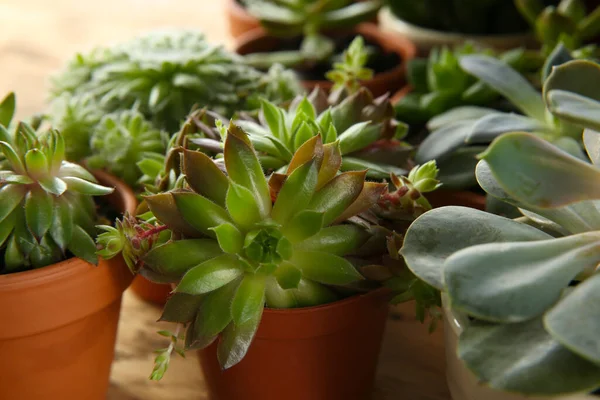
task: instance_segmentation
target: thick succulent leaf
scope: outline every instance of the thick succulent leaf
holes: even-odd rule
[[[226,254],[214,258],[204,262],[192,268],[184,275],[176,289],[176,292],[192,294],[197,295],[207,293],[217,289],[231,282],[243,274],[243,266],[236,256]]]
[[[259,314],[256,317],[251,319],[243,324],[239,325],[231,323],[226,327],[222,334],[218,347],[217,355],[220,364],[223,369],[227,369],[235,365],[243,359],[249,348],[260,323],[262,316],[262,307]]]
[[[172,241],[154,248],[145,255],[142,260],[145,266],[162,275],[180,277],[191,268],[204,262],[224,254],[216,241],[211,239],[184,239],[182,240]]]
[[[182,165],[182,171],[186,176],[186,180],[190,186],[195,192],[204,196],[220,206],[225,206],[225,199],[229,184],[228,180],[224,173],[217,167],[213,160],[201,152],[184,149]]]
[[[284,236],[293,243],[303,240],[316,234],[321,230],[323,225],[324,214],[325,213],[311,210],[304,210],[295,215],[282,229]]]
[[[193,338],[188,338],[188,343],[187,347],[195,349],[204,348],[213,342],[217,335],[225,329],[230,323],[232,319],[231,310],[231,306],[234,295],[240,283],[238,278],[221,288],[206,295],[194,323]]]
[[[25,255],[21,251],[17,243],[17,239],[14,234],[9,240],[4,253],[4,265],[5,271],[10,271],[15,270],[22,267],[25,263]]]
[[[323,145],[323,158],[321,166],[319,170],[318,182],[316,190],[319,190],[332,179],[336,176],[342,163],[342,157],[339,142],[334,142]]]
[[[307,123],[303,121],[300,124],[297,130],[295,130],[294,137],[294,144],[293,148],[296,149],[300,148],[305,142],[309,140],[317,134],[317,130],[313,130],[312,126]]]
[[[95,183],[96,181],[95,177],[87,170],[81,166],[77,164],[69,162],[63,161],[61,164],[60,170],[58,172],[58,177],[72,176],[86,180]]]
[[[341,256],[344,256],[355,251],[367,241],[370,236],[368,232],[363,228],[352,224],[346,224],[344,225],[338,225],[324,228],[318,233],[301,242],[296,244],[294,248],[300,250],[325,252]]]
[[[17,173],[22,175],[26,174],[26,170],[25,166],[23,162],[14,149],[9,143],[0,140],[0,151],[8,161],[10,165],[12,170]]]
[[[546,111],[544,103],[540,94],[525,78],[507,64],[500,60],[489,56],[479,55],[469,55],[461,57],[460,62],[461,67],[467,72],[484,82],[493,89],[508,99],[517,107],[527,115],[544,123],[546,116]]]
[[[341,174],[334,178],[326,185],[314,195],[309,205],[309,209],[324,213],[323,226],[329,225],[339,217],[359,196],[363,188],[366,171],[362,172],[346,172]]]
[[[217,236],[211,229],[219,225],[232,222],[229,215],[225,209],[202,196],[192,192],[172,192],[173,197],[178,211],[186,222],[200,232],[211,237]]]
[[[424,141],[420,145],[415,155],[415,161],[419,164],[423,164],[431,160],[435,160],[440,162],[449,157],[456,150],[466,145],[465,141],[472,129],[474,121],[460,121],[445,126],[430,133]]]
[[[392,173],[399,176],[407,175],[408,171],[390,164],[372,162],[367,160],[355,157],[345,156],[342,161],[341,171],[360,171],[367,170],[366,178],[377,180],[381,180],[389,178]]]
[[[246,134],[238,127],[231,125],[226,138],[224,150],[226,167],[230,179],[236,183],[246,188],[251,191],[258,205],[262,218],[266,218],[270,214],[271,208],[271,202],[269,189],[259,161]]]
[[[306,208],[313,197],[317,185],[318,175],[316,161],[314,159],[297,168],[289,175],[278,194],[271,215],[274,221],[284,226],[294,215]]]
[[[544,325],[551,335],[563,345],[580,356],[598,365],[600,364],[600,343],[597,335],[600,330],[600,274],[596,274],[578,285],[544,316]]]
[[[57,177],[45,177],[38,180],[39,185],[45,190],[50,193],[56,196],[60,196],[68,189],[67,183],[63,180]]]
[[[435,131],[455,122],[464,121],[475,121],[489,115],[498,113],[498,111],[494,109],[474,106],[464,106],[462,107],[457,107],[434,117],[427,122],[427,129],[430,131]]]
[[[517,324],[501,324],[471,323],[459,338],[458,355],[483,383],[499,390],[531,395],[540,395],[555,396],[560,393],[568,393],[579,392],[588,393],[597,388],[600,382],[600,367],[579,357],[564,347],[545,331],[541,319],[540,318]]]
[[[511,323],[520,322],[534,318],[542,314],[560,298],[562,292],[579,273],[598,264],[600,260],[600,253],[592,250],[600,244],[600,233],[586,233],[563,238],[529,242],[490,243],[469,247],[455,253],[447,259],[444,265],[444,282],[453,306],[472,315],[485,320]]]
[[[535,119],[516,114],[501,113],[503,114],[494,114],[486,116],[475,122],[470,132],[465,139],[465,143],[485,144],[489,143],[497,137],[504,133],[511,132],[544,132],[549,129],[545,124]]]
[[[371,0],[351,4],[325,13],[322,16],[322,24],[328,28],[343,27],[351,27],[375,17],[381,6],[379,1]]]
[[[292,264],[287,262],[283,262],[277,269],[274,273],[274,275],[280,287],[285,290],[290,289],[297,289],[300,282],[302,278],[302,272]]]
[[[171,230],[181,233],[189,237],[197,237],[202,235],[188,223],[185,220],[178,210],[174,199],[170,192],[147,196],[144,198],[150,210],[157,219]]]
[[[600,102],[578,94],[561,90],[552,90],[547,95],[548,107],[554,115],[567,122],[591,129],[600,130],[600,117],[597,116],[600,112]]]
[[[556,90],[565,91],[595,100],[600,102],[600,93],[598,85],[600,78],[600,68],[596,63],[585,60],[575,60],[554,68],[548,79],[544,83],[544,96],[546,100],[550,92]]]
[[[271,308],[292,308],[316,306],[333,302],[339,299],[333,291],[327,287],[318,283],[302,278],[295,289],[283,289],[274,277],[267,277],[266,298],[267,306]]]
[[[49,230],[53,220],[54,202],[51,195],[39,187],[33,187],[27,194],[25,198],[25,213],[27,226],[32,233],[39,239]]]
[[[273,104],[267,101],[262,101],[262,116],[264,119],[270,130],[271,134],[280,140],[286,142],[288,137],[286,125],[283,111]]]
[[[322,138],[318,135],[312,138],[304,143],[303,145],[298,148],[288,166],[287,171],[288,175],[292,173],[295,169],[305,164],[311,160],[315,159],[317,162],[317,166],[320,166],[324,156],[324,147],[322,143]]]
[[[65,182],[69,190],[77,192],[86,195],[95,196],[106,195],[112,193],[115,189],[107,187],[76,177],[70,176],[72,177],[62,177],[61,180]]]
[[[16,104],[15,94],[12,92],[6,95],[0,104],[0,125],[8,127],[13,117],[15,112]]]
[[[382,128],[381,124],[372,124],[368,121],[355,124],[340,134],[338,137],[340,145],[341,154],[348,154],[363,149],[380,138]]]
[[[600,164],[600,133],[590,129],[586,129],[583,134],[583,139],[587,153],[589,157],[593,164],[598,165]]]
[[[433,209],[416,219],[407,231],[401,252],[410,270],[421,279],[430,285],[439,289],[443,289],[443,266],[447,258],[458,251],[478,244],[517,241],[529,241],[550,239],[551,236],[532,227],[505,218],[469,208],[452,206]]]
[[[520,133],[508,133],[495,140],[481,157],[487,162],[494,176],[502,187],[509,195],[526,204],[543,208],[553,208],[581,201],[600,198],[600,186],[596,184],[600,179],[600,170],[558,149],[542,139],[530,134]],[[557,184],[561,186],[557,191]],[[511,162],[507,163],[508,158]]]
[[[549,83],[548,78],[552,72],[553,72],[554,68],[573,60],[570,52],[561,41],[555,48],[552,52],[547,58],[542,69],[542,82]]]
[[[158,321],[165,321],[184,324],[193,321],[200,307],[200,305],[204,298],[203,296],[198,296],[182,293],[175,293],[170,296],[165,304],[162,314]]]
[[[0,222],[0,246],[1,248],[9,237],[13,230],[16,222],[16,216],[13,212],[5,218]]]
[[[336,255],[319,251],[304,251],[296,250],[290,262],[302,271],[304,277],[319,283],[334,285],[346,285],[364,279],[352,264],[345,259]]]
[[[214,228],[210,228],[216,233],[218,244],[223,251],[230,254],[235,254],[239,253],[242,249],[244,240],[241,232],[232,224],[228,223],[224,223]]]
[[[31,177],[35,179],[39,179],[46,176],[48,172],[48,160],[44,152],[39,149],[35,148],[27,151],[25,155],[25,163],[27,172]]]
[[[334,223],[341,223],[356,215],[368,210],[375,205],[376,205],[381,196],[387,188],[387,184],[383,183],[369,182],[365,182],[361,192],[357,198],[341,215],[337,217]]]
[[[226,198],[227,209],[232,219],[239,226],[244,229],[249,229],[256,223],[262,220],[257,200],[249,189],[230,180],[229,189]]]
[[[96,254],[96,244],[89,234],[81,227],[78,225],[73,226],[72,237],[67,247],[69,251],[77,257],[82,259],[92,264],[97,265],[98,263],[98,258]]]
[[[469,146],[457,150],[447,158],[437,164],[440,171],[438,175],[438,180],[442,183],[444,188],[449,189],[467,189],[477,186],[477,180],[475,174],[476,167],[479,161],[476,156],[487,148],[480,146]]]
[[[246,274],[242,280],[236,292],[231,305],[231,313],[234,324],[239,326],[260,316],[264,307],[265,297],[265,276],[257,274]]]
[[[8,184],[0,187],[0,204],[2,204],[2,207],[0,207],[0,222],[2,221],[19,205],[26,194],[26,188],[21,185],[17,184]]]
[[[26,175],[21,175],[11,174],[1,178],[5,183],[15,183],[25,185],[29,185],[35,183],[35,181],[28,176]],[[9,172],[7,171],[2,171],[5,172]]]

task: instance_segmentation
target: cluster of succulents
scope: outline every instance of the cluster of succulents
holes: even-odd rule
[[[600,216],[597,205],[600,194],[599,146],[600,110],[600,66],[586,61],[572,61],[554,70],[543,94],[549,108],[558,119],[585,129],[583,139],[590,162],[577,158],[537,136],[523,132],[508,133],[497,138],[483,154],[477,168],[477,181],[489,195],[519,207],[521,218],[513,220],[463,207],[447,207],[434,210],[419,217],[408,230],[401,253],[412,271],[425,282],[446,293],[453,309],[471,318],[465,319],[465,329],[459,338],[458,355],[483,383],[497,389],[529,395],[551,396],[592,391],[600,386],[600,364],[596,302],[600,281],[597,269],[600,258]]]
[[[101,186],[91,174],[81,166],[65,161],[65,141],[58,131],[37,132],[28,124],[21,122],[12,129],[7,129],[14,115],[15,106],[14,95],[9,94],[0,105],[0,205],[0,254],[2,258],[0,265],[0,274],[47,266],[62,260],[72,254],[94,264],[98,262],[94,240],[96,208],[91,196],[110,194],[114,189]]]

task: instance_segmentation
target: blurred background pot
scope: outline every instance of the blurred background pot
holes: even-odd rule
[[[160,284],[152,282],[143,276],[141,275],[136,275],[131,285],[130,289],[136,296],[145,301],[162,307],[166,302],[172,290],[171,286],[168,284]]]

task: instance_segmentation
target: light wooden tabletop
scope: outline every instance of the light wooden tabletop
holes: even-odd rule
[[[16,91],[18,98],[18,116],[22,117],[43,110],[48,86],[48,77],[57,70],[77,51],[84,51],[96,45],[110,44],[156,28],[174,27],[195,28],[203,30],[211,41],[230,46],[232,42],[227,32],[223,0],[103,0],[99,1],[55,0],[0,0],[0,96],[9,91]],[[162,382],[151,382],[147,379],[152,367],[153,350],[164,346],[163,340],[155,332],[166,327],[155,322],[159,316],[159,309],[140,301],[127,291],[124,297],[122,316],[108,400],[178,400],[207,399],[199,366],[193,353],[185,359],[174,357],[168,373]],[[412,304],[393,307],[388,323],[381,355],[373,400],[449,400],[444,374],[444,358],[441,331],[429,336],[426,327],[415,321]]]

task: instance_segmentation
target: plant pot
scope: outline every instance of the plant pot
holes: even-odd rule
[[[534,48],[538,45],[535,39],[530,33],[499,35],[466,35],[458,33],[438,31],[417,26],[406,22],[396,17],[388,8],[383,8],[379,14],[379,21],[382,30],[394,34],[412,41],[416,46],[420,55],[427,55],[433,47],[444,46],[455,46],[464,44],[467,41],[472,41],[481,45],[499,50],[508,50],[513,48],[525,46]]]
[[[168,284],[161,284],[155,283],[140,275],[136,275],[130,287],[130,289],[136,296],[145,301],[162,307],[166,302],[172,290],[171,286]]]
[[[485,195],[465,190],[453,190],[440,188],[440,189],[434,191],[426,194],[426,197],[434,208],[446,206],[463,206],[485,211],[486,207],[486,197]]]
[[[464,364],[457,356],[457,350],[458,340],[463,328],[468,322],[468,318],[462,314],[451,309],[447,296],[443,293],[442,298],[445,325],[444,329],[446,353],[446,374],[448,386],[453,400],[547,400],[549,397],[531,397],[503,392],[492,389],[479,383],[475,376]],[[573,395],[569,396],[553,397],[556,400],[598,400],[598,397],[590,395]]]
[[[384,329],[388,313],[389,292],[383,288],[363,295],[357,295],[325,306],[283,310],[265,309],[257,334],[244,359],[232,368],[222,371],[217,360],[216,343],[198,353],[209,390],[211,400],[362,400],[370,398]]]
[[[78,258],[72,258],[53,265],[34,270],[0,276],[0,353],[0,399],[13,400],[70,399],[106,399],[111,364],[113,360],[115,343],[122,293],[131,282],[133,276],[120,256],[110,260],[100,260],[97,268]],[[110,199],[111,203],[121,211],[134,211],[136,206],[135,196],[127,186],[106,174],[100,172],[96,175],[103,184],[117,188]]]
[[[260,28],[260,23],[258,19],[248,13],[246,9],[240,4],[238,0],[226,0],[226,13],[229,27],[229,31],[232,37],[236,38],[249,31]]]
[[[384,34],[377,26],[371,23],[365,23],[357,26],[353,33],[364,37],[366,41],[377,43],[384,51],[394,53],[400,58],[401,62],[390,70],[376,74],[372,79],[362,82],[363,86],[367,87],[376,97],[388,93],[393,93],[400,89],[406,80],[406,64],[408,60],[413,59],[416,55],[416,49],[413,43],[402,37],[396,37]],[[243,55],[260,52],[280,51],[282,40],[268,35],[261,29],[255,29],[239,37],[235,49],[237,53]],[[304,86],[309,92],[317,86],[328,91],[332,88],[332,82],[325,80],[302,80]]]

